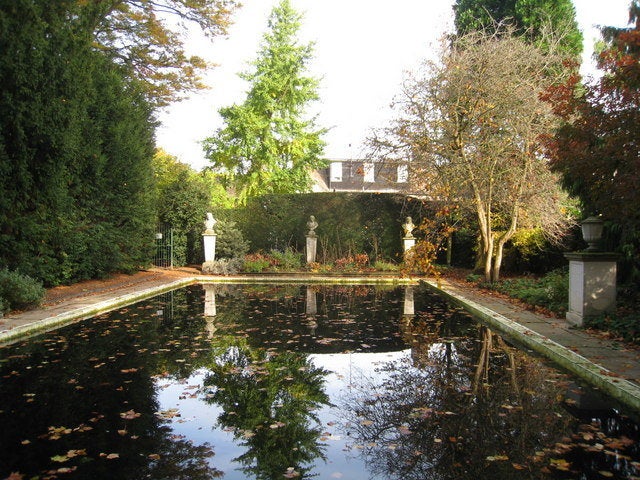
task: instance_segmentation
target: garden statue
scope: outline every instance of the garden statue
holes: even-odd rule
[[[206,217],[207,217],[204,223],[205,225],[205,234],[214,234],[214,227],[217,222],[214,218],[211,212],[207,212]]]
[[[312,215],[311,215],[309,220],[307,223],[307,227],[309,230],[307,234],[307,236],[311,237],[315,237],[316,235],[315,230],[318,226],[318,224],[315,219],[316,218]]]
[[[412,217],[408,216],[405,222],[402,226],[404,231],[404,237],[407,238],[413,238],[412,232],[415,228],[415,226],[412,221]]]

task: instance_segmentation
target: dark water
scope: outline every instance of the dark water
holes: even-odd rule
[[[299,478],[388,479],[639,478],[638,426],[607,400],[577,386],[571,378],[518,349],[443,300],[419,287],[409,287],[265,285],[259,286],[219,285],[190,287],[0,349],[0,478],[139,479],[270,479]]]

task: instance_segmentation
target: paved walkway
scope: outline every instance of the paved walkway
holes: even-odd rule
[[[640,412],[640,350],[628,348],[616,341],[589,334],[582,330],[573,328],[565,320],[550,317],[522,308],[506,300],[472,288],[462,282],[444,281],[429,283],[498,330],[531,348],[549,357],[636,410]],[[86,318],[106,309],[116,308],[146,297],[199,280],[214,281],[214,277],[201,276],[197,270],[191,269],[174,270],[151,270],[131,276],[122,276],[118,281],[101,284],[93,288],[50,296],[42,308],[10,315],[0,319],[0,344],[7,343],[28,332],[50,329],[74,319]]]

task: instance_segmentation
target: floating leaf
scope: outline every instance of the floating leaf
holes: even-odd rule
[[[141,416],[141,414],[136,412],[133,410],[128,410],[130,411],[120,413],[120,417],[126,420],[131,420],[137,418]]]
[[[282,475],[286,478],[295,478],[300,476],[300,473],[296,471],[293,467],[288,467],[286,472]]]
[[[109,460],[117,459],[119,458],[119,454],[117,453],[109,453],[111,454],[100,453],[99,456],[103,458],[105,458]]]
[[[493,456],[488,456],[487,455],[486,460],[491,462],[496,461],[505,461],[509,460],[509,457],[505,455],[497,455]]]

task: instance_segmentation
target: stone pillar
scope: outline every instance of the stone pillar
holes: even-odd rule
[[[406,259],[407,253],[408,251],[415,246],[415,241],[417,240],[413,237],[403,237],[403,251]]]
[[[211,262],[214,262],[215,258],[216,238],[217,236],[214,230],[214,227],[217,222],[209,211],[205,223],[205,230],[203,234],[204,260],[202,267],[203,274],[210,270]]]
[[[204,313],[205,317],[213,317],[217,315],[216,304],[216,296],[215,285],[211,284],[204,284],[203,287],[205,291],[205,296]]]
[[[404,291],[403,312],[403,316],[411,316],[415,315],[414,298],[414,286],[406,286]]]
[[[317,242],[317,236],[306,236],[306,258],[307,264],[316,262]]]
[[[215,260],[215,256],[216,240],[217,234],[210,234],[204,233],[203,235],[204,249],[204,253],[205,263],[209,262],[213,262]]]
[[[310,216],[310,218],[307,224],[308,231],[306,235],[306,260],[308,264],[316,262],[317,242],[317,234],[314,232],[318,225],[316,221],[314,216]]]
[[[317,299],[316,292],[311,286],[307,286],[306,291],[306,314],[311,316],[317,314]]]
[[[569,306],[566,317],[569,322],[577,326],[582,326],[584,319],[613,311],[616,304],[616,291],[617,255],[611,253],[589,252],[572,252],[564,255],[569,261]]]

